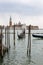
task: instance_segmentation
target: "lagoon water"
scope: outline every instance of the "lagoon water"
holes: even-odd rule
[[[28,38],[28,34],[25,35],[27,36],[23,39],[18,40],[20,39],[18,39],[17,34],[18,31],[16,29],[16,33],[15,38],[16,38],[15,43],[15,48],[14,45],[14,41],[13,36],[15,35],[11,34],[10,35],[10,48],[8,53],[6,53],[3,59],[0,59],[0,65],[43,65],[43,39],[34,39],[32,36],[32,34],[31,35],[31,57],[29,57],[27,56],[27,52]],[[43,33],[43,30],[32,30],[31,33],[37,33]],[[5,42],[3,38],[3,44]]]

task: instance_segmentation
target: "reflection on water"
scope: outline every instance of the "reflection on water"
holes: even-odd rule
[[[0,57],[0,65],[2,65],[3,61],[2,57],[1,59]]]
[[[31,47],[31,52],[27,57],[27,49],[28,39],[28,35],[26,33],[26,37],[23,39],[18,40],[17,33],[15,37],[16,37],[15,46],[14,48],[14,43],[13,34],[10,35],[10,41],[11,39],[10,44],[10,48],[8,52],[8,54],[7,52],[2,60],[0,57],[0,65],[42,65],[43,63],[43,40],[37,40],[35,39],[34,41],[32,37],[31,40],[32,38],[31,42],[32,40]]]
[[[31,57],[30,52],[28,57],[29,61],[28,59],[29,65],[31,61]]]

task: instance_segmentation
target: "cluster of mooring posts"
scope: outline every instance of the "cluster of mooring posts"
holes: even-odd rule
[[[3,33],[3,29],[1,27],[0,39],[0,56],[3,57],[6,51],[7,53],[10,48],[10,27],[6,26],[8,27],[3,28],[5,29],[5,33]],[[30,24],[28,31],[28,39],[27,52],[27,56],[31,57],[31,26]],[[5,47],[2,42],[3,38],[3,34],[5,34]],[[15,45],[15,24],[14,26],[14,47]]]
[[[1,27],[0,30],[1,31],[0,34],[0,57],[2,57],[6,54],[5,53],[9,51],[10,47],[10,27],[8,26],[3,29]],[[15,45],[15,24],[14,26],[14,47]],[[3,39],[5,37],[4,41],[5,39],[5,42],[3,42]],[[4,45],[3,43],[4,43],[6,44]],[[4,32],[2,31],[5,30]]]
[[[5,29],[0,28],[0,57],[3,57],[4,56],[7,51],[8,53],[8,49],[10,48],[10,28],[8,27],[3,28]],[[4,42],[3,41],[4,35],[5,33],[5,42]],[[2,31],[5,30],[5,32]],[[3,44],[4,43],[5,43],[5,45]]]
[[[28,40],[27,51],[27,56],[31,57],[31,25],[29,25],[28,34]]]

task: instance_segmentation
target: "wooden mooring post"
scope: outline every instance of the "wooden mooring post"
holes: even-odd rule
[[[1,26],[0,38],[0,55],[2,59],[3,57],[5,52],[5,48],[2,41],[3,41],[3,30]]]
[[[14,26],[14,47],[15,45],[15,24]]]
[[[8,39],[9,49],[10,47],[10,26],[8,29],[8,38],[9,40]]]
[[[5,46],[6,44],[6,27],[5,29]]]
[[[0,38],[0,56],[3,57],[3,52],[2,41],[2,29],[1,27]]]
[[[29,25],[28,36],[28,41],[27,52],[27,56],[31,56],[31,25]]]
[[[9,27],[7,27],[7,47],[9,50],[10,46],[10,34]]]

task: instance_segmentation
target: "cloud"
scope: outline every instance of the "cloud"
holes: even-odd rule
[[[39,7],[41,8],[37,7],[28,5],[19,4],[15,3],[0,3],[0,12],[4,12],[2,13],[6,12],[11,13],[9,12],[13,13],[11,12],[16,13],[18,13],[24,15],[43,15],[43,8]]]
[[[42,6],[43,4],[43,0],[0,0],[0,2],[7,3],[16,3],[29,5],[34,6]]]
[[[12,12],[21,14],[26,15],[43,15],[43,0],[0,0],[0,12],[8,12],[11,13],[9,12],[13,13]]]
[[[43,19],[43,0],[0,0],[0,24],[2,24],[7,25],[9,22],[10,14],[12,17],[13,24],[14,23],[18,23],[19,21],[19,19],[22,23],[26,23],[28,26],[29,24],[36,25],[40,25],[38,26],[43,27],[43,23],[42,25]]]

